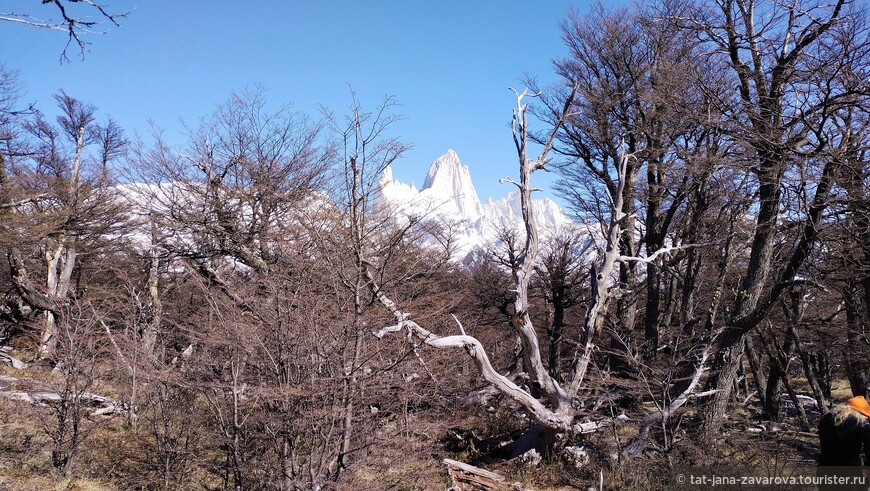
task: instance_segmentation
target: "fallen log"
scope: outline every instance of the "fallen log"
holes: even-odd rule
[[[8,385],[0,385],[0,397],[21,401],[29,404],[43,406],[63,402],[63,396],[49,386],[42,384],[35,384],[31,381],[8,376],[0,376],[0,381]],[[75,396],[86,405],[94,408],[90,415],[97,416],[108,416],[126,411],[126,405],[122,402],[112,398],[89,392],[84,392]],[[5,390],[13,387],[13,390]]]
[[[36,392],[14,391],[0,391],[0,397],[5,397],[14,400],[19,400],[32,405],[45,405],[57,403],[62,401],[62,396],[54,392]],[[104,396],[88,393],[79,396],[80,399],[86,401],[92,405],[102,407],[97,407],[91,414],[95,416],[107,416],[125,411],[124,404],[119,401]]]
[[[444,459],[443,463],[447,466],[448,474],[452,481],[452,485],[451,489],[457,491],[470,491],[474,490],[487,491],[505,491],[510,489],[505,483],[505,478],[499,474],[451,459]]]
[[[7,353],[0,351],[0,360],[4,360],[12,365],[12,367],[18,370],[22,370],[26,369],[28,365],[24,362],[15,357],[12,356]]]

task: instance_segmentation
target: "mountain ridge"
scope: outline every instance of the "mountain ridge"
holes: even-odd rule
[[[456,234],[456,248],[453,258],[462,261],[475,250],[489,248],[497,242],[500,234],[505,228],[518,229],[523,227],[519,191],[515,190],[498,199],[489,198],[486,203],[481,203],[473,183],[469,167],[462,164],[455,150],[449,149],[430,164],[423,186],[419,190],[412,184],[407,184],[395,179],[390,166],[384,170],[375,193],[375,206],[401,218],[423,218],[448,223]],[[560,206],[548,198],[534,199],[532,207],[540,234],[544,237],[560,233],[565,227],[573,227],[574,223]]]

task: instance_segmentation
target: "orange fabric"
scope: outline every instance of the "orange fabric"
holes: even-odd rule
[[[865,416],[870,417],[870,405],[867,401],[863,396],[858,396],[847,400],[845,404],[851,408],[859,412]]]

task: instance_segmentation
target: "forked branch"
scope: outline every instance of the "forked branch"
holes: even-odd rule
[[[409,334],[424,344],[437,348],[463,348],[474,361],[481,375],[500,392],[518,403],[531,413],[535,419],[548,427],[565,431],[570,429],[572,418],[562,414],[558,414],[545,406],[528,392],[514,383],[511,379],[501,374],[493,367],[483,346],[475,337],[465,334],[449,336],[439,336],[424,328],[411,319],[409,315],[398,308],[395,303],[380,289],[370,270],[367,266],[364,273],[369,284],[379,303],[391,311],[397,321],[395,325],[386,327],[374,333],[376,337],[381,338],[389,333],[407,329]]]

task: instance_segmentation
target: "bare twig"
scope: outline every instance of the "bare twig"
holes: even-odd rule
[[[73,3],[88,7],[99,15],[95,18],[102,20],[89,20],[87,16],[73,14],[68,9],[67,1],[62,0],[42,0],[41,4],[53,4],[60,15],[60,20],[46,19],[41,19],[28,13],[0,12],[0,20],[24,25],[30,27],[66,32],[68,36],[68,41],[61,54],[61,61],[69,61],[67,52],[71,44],[75,43],[79,48],[80,52],[83,57],[89,43],[81,37],[87,34],[104,34],[105,31],[94,30],[103,21],[107,21],[115,26],[120,27],[119,20],[126,17],[130,12],[116,13],[110,11],[106,5],[89,0],[68,0],[68,3]]]

